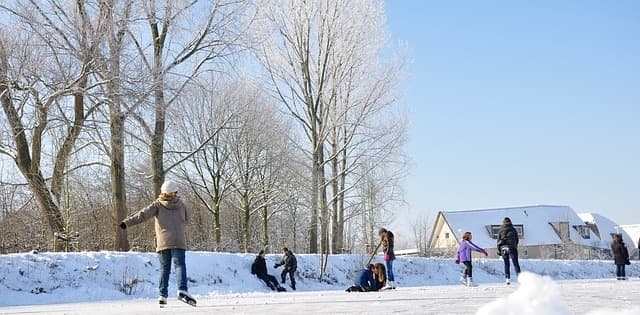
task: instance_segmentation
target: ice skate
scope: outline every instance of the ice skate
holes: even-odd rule
[[[182,290],[178,290],[178,300],[195,307],[197,302],[187,291]]]
[[[167,298],[163,296],[160,296],[158,299],[158,301],[160,308],[164,308],[167,304]]]
[[[469,287],[473,287],[477,286],[477,285],[473,283],[472,278],[473,277],[468,277],[467,279],[466,286]]]

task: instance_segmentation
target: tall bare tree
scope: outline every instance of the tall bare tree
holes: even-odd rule
[[[15,157],[16,164],[23,174],[32,190],[48,224],[50,235],[67,232],[60,215],[61,187],[67,171],[71,168],[68,163],[87,116],[96,106],[85,106],[87,90],[93,88],[88,84],[94,55],[100,41],[93,31],[100,33],[102,25],[98,22],[95,30],[88,27],[90,23],[82,2],[78,2],[75,6],[65,8],[50,1],[38,3],[31,1],[24,4],[14,3],[13,6],[0,5],[0,12],[8,12],[24,31],[25,37],[11,39],[7,37],[3,40],[4,49],[2,56],[4,67],[0,68],[6,79],[3,93],[3,108],[14,133],[15,150],[0,150]],[[46,184],[41,165],[44,146],[47,137],[60,137],[62,141],[57,151],[48,153],[55,156],[51,173],[51,189]],[[37,121],[30,138],[22,120],[26,109],[23,105],[33,108]],[[46,134],[52,130],[50,120],[61,120],[67,129],[54,136]],[[17,71],[10,70],[9,67],[16,67]],[[69,10],[77,14],[68,14]],[[14,77],[9,79],[10,72]],[[29,139],[32,145],[29,150]],[[17,104],[13,104],[15,100],[19,100]]]
[[[243,13],[249,2],[240,0],[188,1],[169,1],[143,0],[142,4],[149,36],[140,36],[144,31],[130,33],[146,71],[150,74],[152,84],[148,87],[152,96],[153,119],[147,119],[144,113],[147,109],[143,107],[143,113],[135,116],[137,120],[142,126],[146,136],[150,139],[151,174],[154,192],[158,195],[166,173],[176,165],[165,166],[165,134],[167,126],[167,111],[181,94],[188,83],[204,70],[222,71],[222,67],[215,68],[217,63],[222,63],[241,46]]]
[[[213,227],[212,235],[213,241],[213,250],[222,251],[221,206],[231,187],[231,171],[230,150],[228,146],[228,133],[239,127],[232,121],[236,115],[234,105],[238,100],[237,94],[241,91],[236,85],[236,81],[227,82],[223,81],[201,80],[196,84],[190,84],[185,94],[176,100],[182,109],[176,116],[178,131],[175,137],[168,136],[168,142],[175,143],[174,148],[182,150],[182,154],[191,154],[188,159],[177,167],[179,176],[187,182],[199,202],[211,215]],[[194,148],[201,148],[192,154]]]
[[[349,154],[356,151],[353,147],[369,146],[376,142],[374,134],[369,137],[375,140],[363,141],[364,137],[354,140],[356,136],[369,132],[366,126],[379,117],[383,109],[393,104],[393,91],[398,82],[398,74],[402,64],[395,61],[385,63],[381,59],[382,51],[387,48],[385,40],[384,10],[382,1],[363,1],[329,0],[304,2],[264,0],[258,2],[260,20],[258,31],[262,34],[260,50],[257,55],[271,82],[275,96],[300,125],[306,137],[310,171],[310,209],[309,252],[316,253],[320,244],[320,251],[325,254],[343,247],[342,242],[344,226],[344,202],[347,178],[357,161],[348,161]],[[331,174],[326,172],[328,165],[332,170]]]

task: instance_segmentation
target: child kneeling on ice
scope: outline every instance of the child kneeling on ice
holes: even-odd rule
[[[355,282],[354,280],[354,285],[345,290],[347,292],[361,292],[378,291],[378,287],[377,282],[374,276],[375,268],[374,264],[370,264],[365,268],[361,269],[356,275]]]
[[[486,256],[489,256],[485,249],[482,248],[471,242],[472,236],[471,232],[465,232],[457,252],[456,264],[463,263],[465,267],[463,275],[460,280],[467,286],[473,286],[472,275],[472,266],[471,262],[472,258],[472,250],[478,252],[482,253]]]

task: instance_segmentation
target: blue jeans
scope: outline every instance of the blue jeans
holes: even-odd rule
[[[616,277],[619,278],[624,278],[626,277],[625,268],[625,264],[617,264],[616,267]]]
[[[396,281],[394,280],[393,265],[393,260],[389,260],[385,261],[385,264],[387,272],[387,280],[390,281]]]
[[[185,259],[185,249],[172,248],[174,249],[168,249],[158,252],[158,256],[160,261],[160,271],[159,292],[159,296],[168,297],[168,284],[171,268],[171,263],[172,259],[175,267],[176,280],[178,288],[178,290],[188,291],[187,284],[186,266]]]

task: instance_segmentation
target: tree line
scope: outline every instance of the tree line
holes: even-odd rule
[[[409,121],[397,99],[407,60],[402,49],[388,42],[383,1],[347,0],[254,0],[168,1],[146,0],[31,0],[0,3],[0,196],[0,249],[2,253],[30,250],[154,250],[151,223],[125,231],[118,229],[117,223],[155,198],[165,178],[181,183],[180,195],[195,212],[189,231],[190,247],[195,250],[249,251],[287,246],[294,251],[325,254],[359,252],[376,243],[375,230],[391,218],[394,208],[402,205],[401,181],[406,172],[408,158],[403,152]]]

